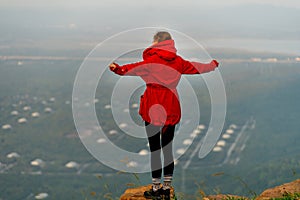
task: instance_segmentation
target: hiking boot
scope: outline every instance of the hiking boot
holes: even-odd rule
[[[162,199],[163,200],[170,200],[170,189],[163,190],[165,189],[161,188],[160,187],[159,191],[161,195]]]
[[[161,200],[161,194],[160,190],[162,189],[156,190],[158,191],[153,191],[152,187],[150,190],[144,192],[144,197],[148,199],[157,200]]]

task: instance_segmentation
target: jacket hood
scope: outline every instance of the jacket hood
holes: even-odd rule
[[[145,60],[151,56],[155,54],[159,56],[161,58],[165,60],[171,60],[175,59],[177,55],[176,56],[177,51],[175,47],[175,45],[174,40],[170,39],[172,40],[166,40],[155,44],[146,49],[143,53],[143,59]]]

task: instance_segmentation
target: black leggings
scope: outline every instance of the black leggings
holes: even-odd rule
[[[164,176],[171,176],[173,175],[174,167],[174,163],[172,147],[173,138],[174,138],[175,125],[169,125],[161,127],[162,126],[155,126],[147,122],[145,122],[146,131],[149,143],[149,145],[151,153],[151,164],[152,178],[161,178],[162,170],[161,153],[161,149],[163,152],[164,160],[164,164],[163,168]]]

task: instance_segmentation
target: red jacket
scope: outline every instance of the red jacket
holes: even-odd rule
[[[118,64],[114,63],[117,67],[113,71],[119,75],[140,76],[145,82],[147,87],[143,95],[141,96],[140,103],[139,113],[144,120],[158,126],[167,125],[175,125],[180,121],[181,115],[181,109],[178,94],[176,88],[180,79],[182,74],[198,74],[213,71],[218,66],[218,62],[214,60],[207,64],[195,62],[190,62],[185,60],[176,54],[177,51],[173,40],[167,40],[155,44],[144,50],[143,55],[143,61],[135,63],[119,66]]]

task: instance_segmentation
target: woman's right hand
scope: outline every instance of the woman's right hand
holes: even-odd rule
[[[112,62],[109,66],[110,70],[113,71],[115,70],[117,66],[113,63]]]

